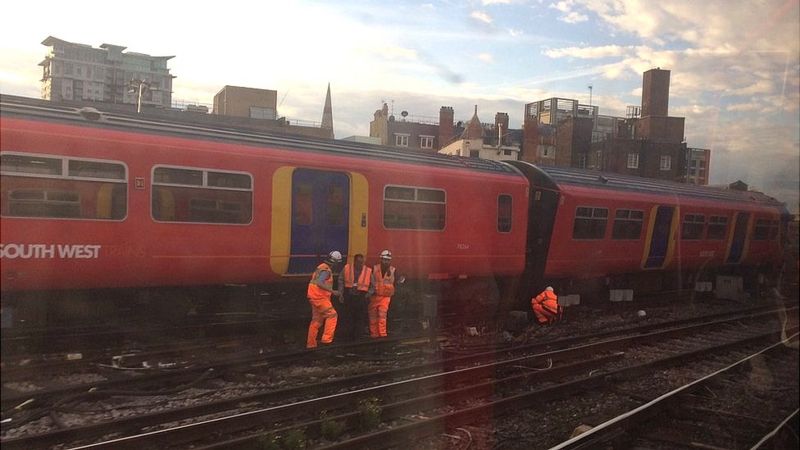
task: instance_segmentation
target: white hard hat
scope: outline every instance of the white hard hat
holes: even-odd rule
[[[550,292],[554,291],[553,287],[549,286],[544,290],[548,291],[552,291]]]
[[[392,258],[392,253],[387,248],[380,253],[380,259],[391,260]]]
[[[340,252],[338,251],[331,251],[328,255],[326,259],[327,262],[332,263],[340,263],[342,260],[342,256]]]

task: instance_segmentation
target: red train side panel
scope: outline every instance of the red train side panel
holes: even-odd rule
[[[2,290],[24,290],[237,283],[264,283],[285,280],[288,273],[275,272],[273,239],[288,241],[293,228],[274,226],[273,177],[281,168],[292,167],[348,174],[353,187],[357,179],[367,180],[363,193],[368,212],[363,218],[354,213],[344,220],[352,235],[345,253],[364,252],[369,258],[384,248],[393,248],[396,265],[415,277],[505,274],[520,274],[524,265],[527,181],[516,172],[499,164],[480,169],[449,157],[384,154],[382,159],[375,148],[344,146],[328,141],[309,141],[238,134],[173,130],[166,126],[151,124],[153,129],[86,123],[74,113],[49,113],[47,118],[16,113],[4,103],[1,123],[3,160],[2,205]],[[386,228],[387,185],[445,191],[446,217],[443,230]],[[366,244],[353,237],[359,228],[366,228]],[[431,209],[424,198],[416,200],[423,212]],[[275,229],[284,233],[272,236]]]

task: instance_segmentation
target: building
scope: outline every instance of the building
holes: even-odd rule
[[[226,85],[213,97],[213,114],[236,117],[243,117],[255,119],[273,120],[277,120],[277,91],[273,90]]]
[[[587,160],[593,169],[680,182],[687,182],[688,155],[687,146],[684,140],[684,128],[685,118],[668,116],[668,106],[670,71],[658,68],[643,72],[643,91],[641,108],[628,107],[628,117],[618,123],[617,135],[601,142],[593,142]]]
[[[381,109],[375,111],[373,119],[370,123],[370,136],[380,139],[380,145],[429,151],[433,152],[439,149],[443,138],[448,139],[440,135],[441,128],[440,124],[444,123],[443,128],[447,129],[447,122],[452,129],[453,113],[452,108],[442,107],[440,111],[440,121],[436,122],[434,118],[419,116],[411,118],[405,110],[401,114],[401,119],[397,120],[394,115],[390,114],[388,105],[384,103]]]
[[[598,114],[598,106],[584,105],[573,99],[553,98],[530,103],[525,106],[523,147],[522,159],[536,164],[582,168],[677,181],[689,182],[689,154],[684,138],[684,118],[668,116],[669,71],[658,68],[644,72],[642,105],[629,107],[625,118]],[[707,166],[709,154],[705,153],[704,159]]]
[[[588,144],[598,142],[615,136],[619,127],[618,123],[625,119],[607,115],[600,115],[598,106],[580,104],[578,100],[555,97],[526,104],[523,122],[524,131],[522,150],[522,159],[535,164],[568,167],[587,167]]]
[[[482,124],[477,116],[477,105],[473,116],[464,129],[459,138],[439,149],[438,153],[455,156],[495,160],[519,160],[520,146],[512,144],[514,132],[507,132],[509,120],[508,114],[498,112],[495,117],[495,122],[494,126]]]
[[[226,85],[214,96],[213,107],[213,115],[220,117],[225,117],[236,122],[238,126],[243,126],[270,131],[278,131],[282,133],[312,136],[330,139],[334,139],[330,86],[328,85],[321,123],[296,120],[288,120],[284,117],[279,117],[277,110],[277,91],[273,90]]]
[[[701,185],[708,185],[710,166],[710,149],[688,148],[688,162],[686,178],[686,183]]]
[[[103,43],[98,49],[88,45],[73,43],[50,36],[41,43],[49,48],[48,52],[39,64],[42,68],[42,99],[54,101],[82,101],[105,102],[119,104],[137,104],[139,97],[139,83],[146,82],[147,89],[142,89],[141,101],[143,105],[165,108],[171,107],[172,95],[172,79],[176,77],[171,75],[166,63],[174,56],[152,56],[140,53],[124,52],[127,47]],[[132,85],[131,80],[139,82]]]
[[[438,122],[429,117],[419,116],[411,116],[405,111],[401,112],[401,119],[397,119],[390,113],[388,105],[384,103],[381,109],[375,111],[374,118],[370,123],[370,136],[378,139],[381,145],[442,153],[443,149],[447,148],[447,154],[488,159],[518,159],[522,137],[522,130],[510,130],[508,113],[498,112],[495,117],[495,122],[491,124],[481,123],[477,118],[477,105],[474,117],[465,123],[461,121],[456,122],[453,107],[443,106],[440,109]]]

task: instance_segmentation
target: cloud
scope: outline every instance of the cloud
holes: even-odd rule
[[[482,4],[485,6],[500,4],[511,4],[512,0],[482,0]]]
[[[481,11],[474,11],[470,13],[470,17],[475,20],[482,23],[490,25],[493,23],[493,18],[486,13]]]
[[[571,57],[585,59],[593,59],[610,57],[615,56],[621,56],[629,53],[632,47],[624,47],[617,45],[605,45],[607,46],[591,47],[570,47],[547,50],[543,52],[546,56],[553,58]]]
[[[557,10],[563,13],[559,18],[559,20],[569,23],[576,23],[588,21],[588,16],[574,10],[575,6],[575,2],[572,0],[565,0],[549,5],[549,7]]]
[[[494,61],[493,55],[488,53],[481,53],[477,55],[478,59],[486,63],[493,63]]]

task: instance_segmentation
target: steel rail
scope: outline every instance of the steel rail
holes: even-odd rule
[[[681,328],[643,334],[588,344],[574,348],[540,354],[530,355],[507,360],[508,364],[538,358],[562,358],[570,353],[581,352],[585,354],[591,354],[603,351],[613,351],[618,350],[635,341],[647,342],[663,339],[670,336],[678,336],[685,333],[689,333],[699,329],[705,329],[711,325],[727,324],[731,321],[741,320],[741,316],[724,321],[718,321]],[[315,385],[288,389],[283,391],[284,395],[292,390],[292,395],[309,394],[308,389],[314,392],[329,392],[333,389],[342,389],[346,386],[339,384],[349,380],[334,380]],[[65,438],[69,435],[73,437],[83,437],[98,433],[102,424],[97,424],[86,427],[58,432],[50,436],[49,442],[64,442],[68,439],[58,439],[56,437]],[[376,381],[387,378],[389,373],[399,374],[403,371],[416,369],[402,368],[375,374],[370,374],[353,377],[363,383],[369,380]],[[274,420],[276,416],[270,415],[270,411],[274,411],[274,408],[268,408],[234,416],[238,417],[248,417],[248,420],[259,414],[264,414],[264,419],[253,419],[253,424],[265,420]],[[129,429],[135,426],[148,425],[165,422],[163,413],[161,417],[157,422],[141,421],[137,424],[137,420],[144,420],[135,418],[126,421]],[[172,416],[169,420],[176,420],[201,414],[200,409],[195,409],[192,414],[185,412],[180,416]],[[256,401],[256,396],[245,398],[234,399],[221,401],[227,403],[238,403]],[[365,395],[370,392],[364,390],[336,395],[349,395],[354,396],[358,394]],[[433,377],[444,377],[449,376],[458,371],[451,371],[433,375]],[[457,358],[463,363],[476,360],[474,356]],[[271,395],[277,395],[275,391],[258,396],[263,399]],[[479,367],[468,373],[479,373],[486,368]],[[288,406],[284,405],[279,407],[284,414],[288,411]],[[294,402],[302,408],[309,405],[305,402]],[[201,412],[209,414],[216,411],[209,409]],[[441,362],[431,363],[432,367],[437,365],[441,368]],[[494,352],[491,357],[497,358],[500,353]],[[329,407],[324,405],[316,405],[315,408],[324,408]],[[408,380],[396,383],[407,383],[415,380]],[[93,432],[87,434],[89,428],[94,428]],[[4,445],[11,444],[10,440],[2,444]],[[193,424],[185,426],[191,428]],[[214,426],[219,425],[216,421]],[[336,399],[341,397],[330,397]],[[391,384],[382,387],[391,386]]]

